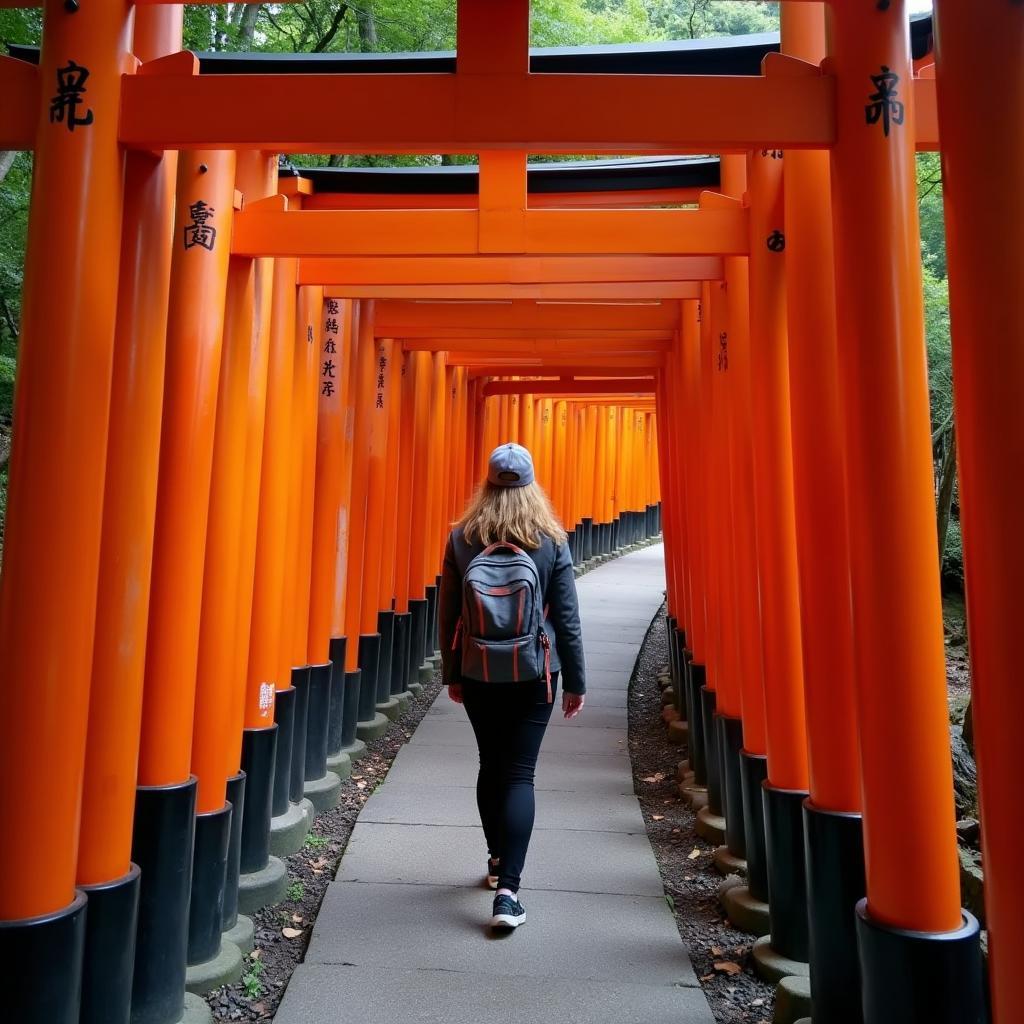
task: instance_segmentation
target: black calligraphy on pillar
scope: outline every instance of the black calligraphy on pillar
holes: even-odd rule
[[[84,114],[78,113],[85,102],[83,95],[87,90],[85,84],[90,75],[90,70],[70,60],[67,65],[57,69],[57,94],[50,100],[49,118],[51,123],[64,124],[71,133],[77,128],[92,125],[94,121],[94,112],[87,108]]]
[[[781,230],[775,229],[767,239],[767,247],[771,252],[778,253],[784,251],[786,244],[785,236]]]
[[[329,357],[337,355],[337,341],[340,330],[340,325],[337,317],[340,312],[340,307],[337,300],[327,299],[324,304],[328,316],[324,324],[324,342],[322,348],[323,354]],[[338,367],[333,358],[327,358],[321,363],[320,384],[320,395],[325,398],[331,398],[337,393],[336,378],[336,371]],[[309,339],[312,340],[312,332]]]
[[[783,150],[779,149],[761,149],[761,156],[777,160],[783,158]]]
[[[312,325],[307,325],[307,343],[312,344],[314,340],[314,330]]]
[[[903,125],[905,117],[905,106],[898,98],[899,75],[891,71],[888,66],[883,65],[879,74],[870,76],[876,91],[868,96],[869,102],[865,107],[866,124],[873,125],[881,122],[885,136],[889,137],[891,125]]]
[[[727,332],[722,331],[719,336],[719,350],[717,356],[717,367],[719,371],[728,371],[728,339]]]
[[[198,246],[213,252],[217,234],[217,229],[210,223],[216,210],[200,199],[189,207],[189,212],[192,222],[184,227],[184,246],[186,250]]]
[[[385,371],[387,367],[387,358],[383,353],[379,357],[378,364],[377,391],[375,405],[376,409],[384,409]]]

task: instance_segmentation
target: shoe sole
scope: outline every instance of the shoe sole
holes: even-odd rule
[[[526,917],[525,913],[519,916],[503,914],[492,917],[491,924],[491,928],[515,929],[525,922]]]

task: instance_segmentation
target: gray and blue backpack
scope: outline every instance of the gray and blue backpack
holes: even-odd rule
[[[487,547],[470,561],[463,578],[462,613],[457,624],[452,649],[457,651],[461,640],[461,676],[475,680],[504,683],[546,679],[551,700],[550,642],[543,628],[545,615],[539,574],[533,559],[515,544],[499,542]]]

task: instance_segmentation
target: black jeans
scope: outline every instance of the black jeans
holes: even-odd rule
[[[463,685],[464,705],[476,736],[480,759],[477,787],[477,802],[490,856],[499,860],[498,887],[518,891],[535,818],[534,776],[537,759],[554,703],[548,703],[545,682],[499,684],[465,681]],[[552,673],[552,696],[557,692],[557,673]]]

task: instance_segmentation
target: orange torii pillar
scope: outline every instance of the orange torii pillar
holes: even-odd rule
[[[407,707],[412,695],[408,688],[408,610],[398,613],[398,592],[399,510],[403,448],[410,444],[410,435],[402,432],[403,418],[407,416],[404,382],[404,356],[400,344],[389,341],[384,372],[386,376],[385,401],[388,415],[387,434],[386,484],[383,509],[384,529],[379,596],[379,630],[383,636],[391,635],[387,677],[382,682],[378,695],[378,709],[395,718]]]
[[[318,341],[323,313],[323,287],[302,286],[297,289],[290,428],[287,523],[285,538],[285,569],[280,600],[280,642],[278,654],[278,677],[291,679],[291,747],[287,765],[279,754],[275,768],[274,817],[271,826],[272,852],[282,855],[300,850],[312,821],[315,807],[304,795],[310,671],[307,661],[318,399],[321,364]]]
[[[946,687],[915,184],[912,76],[905,0],[894,0],[885,6],[839,5],[830,8],[830,65],[836,76],[837,135],[831,154],[841,404],[846,450],[853,619],[859,642],[855,647],[868,897],[856,906],[866,1024],[893,1020],[980,1021],[984,1015],[978,921],[961,910]]]
[[[732,549],[732,623],[723,622],[735,632],[735,670],[740,693],[741,720],[726,714],[717,715],[719,749],[722,762],[722,792],[725,814],[727,851],[719,850],[716,861],[723,872],[731,869],[733,857],[747,858],[749,844],[758,871],[764,868],[766,859],[758,793],[744,794],[741,755],[744,750],[756,756],[766,753],[764,671],[761,641],[761,608],[756,528],[753,450],[750,284],[750,259],[741,255],[725,258],[725,287],[728,298],[727,339],[719,338],[719,369],[724,369],[728,402],[727,425],[729,457],[729,508],[722,508],[722,520],[731,523]],[[722,158],[723,185],[734,197],[743,195],[746,183],[745,159],[736,156]],[[799,822],[800,803],[795,808]]]
[[[400,360],[395,357],[396,345],[393,339],[377,339],[374,379],[375,391],[370,473],[372,482],[379,480],[379,485],[372,488],[366,514],[374,520],[373,565],[366,581],[368,588],[376,590],[368,595],[376,609],[376,631],[380,637],[375,710],[393,721],[398,717],[401,705],[396,696],[392,696],[392,676],[394,657],[395,623],[393,605],[394,590],[393,585],[397,484],[397,464],[400,440],[398,436],[401,410],[400,378],[395,375],[395,369],[400,370]]]
[[[594,505],[594,475],[597,462],[597,409],[591,404],[583,409],[581,444],[579,450],[580,478],[580,503],[581,527],[583,536],[582,557],[584,563],[588,562],[595,554]]]
[[[358,666],[356,635],[349,635],[348,607],[350,599],[355,599],[350,590],[349,558],[352,546],[351,541],[353,500],[358,496],[354,490],[356,399],[355,377],[358,353],[359,326],[362,310],[361,302],[351,301],[342,304],[338,345],[341,409],[343,438],[338,517],[331,650],[334,681],[341,675],[342,686],[333,681],[328,766],[339,772],[345,771],[345,757],[350,771],[352,762],[364,756],[367,747],[358,736],[358,706],[361,676]]]
[[[423,572],[427,584],[425,590],[428,603],[425,658],[432,672],[436,668],[439,658],[437,605],[440,577],[439,572],[447,528],[442,511],[445,461],[447,457],[445,443],[448,415],[447,393],[449,372],[444,352],[434,352],[432,356],[431,397],[427,458],[428,466],[426,497],[427,504]],[[506,403],[506,416],[511,421],[508,403]],[[502,396],[506,399],[516,396]]]
[[[762,225],[766,262],[771,255],[766,239],[779,249],[777,230],[782,234],[787,281],[786,314],[793,490],[807,740],[809,797],[804,808],[813,1014],[839,1024],[862,1024],[854,907],[865,892],[853,629],[850,602],[850,564],[839,386],[829,159],[826,151],[788,150],[784,158],[784,224]],[[785,53],[817,65],[825,56],[825,6],[801,2],[782,5],[782,44]]]
[[[425,667],[429,615],[429,603],[426,596],[425,549],[427,543],[430,430],[432,396],[433,360],[430,352],[410,352],[407,372],[413,392],[413,425],[411,487],[411,512],[409,518],[410,547],[408,573],[410,624],[410,679],[421,685],[429,681],[433,670]],[[490,413],[490,429],[496,429],[498,401],[485,402],[485,414]]]
[[[792,453],[787,364],[782,218],[782,166],[779,154],[769,151],[748,156],[750,212],[749,305],[749,350],[739,384],[752,457],[751,493],[739,503],[754,508],[751,524],[756,531],[755,572],[759,592],[755,614],[760,617],[761,722],[749,729],[744,703],[744,744],[740,759],[748,858],[748,888],[723,896],[728,913],[762,934],[771,931],[755,945],[755,963],[768,977],[779,958],[800,964],[808,960],[807,908],[803,850],[802,804],[807,792],[807,777],[792,481]]]
[[[689,762],[693,773],[692,780],[683,780],[682,792],[695,794],[698,802],[706,797],[707,767],[704,742],[702,692],[707,680],[707,637],[708,633],[705,572],[708,558],[705,517],[707,492],[704,452],[707,392],[701,387],[702,355],[701,303],[687,299],[682,305],[682,324],[679,359],[680,390],[679,406],[672,410],[673,454],[679,460],[678,481],[673,487],[682,489],[673,500],[679,501],[679,531],[685,543],[684,584],[688,589],[683,601],[689,612],[686,635],[678,639],[689,648],[681,653],[686,669]]]
[[[681,338],[677,332],[672,351],[668,354],[664,371],[657,376],[656,402],[661,422],[666,425],[665,437],[659,448],[660,463],[659,472],[664,482],[668,503],[664,523],[664,543],[666,555],[666,623],[668,632],[669,662],[674,691],[676,711],[689,722],[691,714],[687,681],[687,631],[690,618],[685,581],[686,553],[686,532],[682,514],[685,485],[683,481],[684,467],[677,445],[675,417],[682,412],[680,360]],[[621,521],[621,471],[616,486],[620,525]]]
[[[227,289],[235,171],[235,153],[207,151],[179,154],[176,228],[172,262],[163,411],[137,793],[132,857],[142,870],[139,922],[132,997],[134,1021],[175,1021],[183,1009],[197,783],[191,772],[193,716],[214,441]]]
[[[290,764],[291,732],[290,702],[293,696],[288,679],[279,678],[281,631],[280,599],[283,586],[286,546],[293,382],[295,366],[296,260],[276,259],[271,270],[269,348],[257,511],[256,539],[246,663],[245,727],[242,739],[242,768],[247,775],[242,827],[239,908],[245,914],[282,898],[287,883],[285,864],[271,852],[271,824],[274,811],[275,770],[278,757]]]
[[[118,1],[76,12],[57,0],[47,0],[43,15],[45,41],[40,66],[32,208],[29,228],[4,564],[0,593],[0,669],[5,685],[6,708],[0,724],[0,805],[5,823],[18,823],[19,834],[0,843],[0,943],[7,980],[5,1009],[28,1024],[77,1023],[81,991],[86,895],[75,890],[78,829],[89,706],[112,369],[114,355],[125,157],[116,143],[122,75],[128,65],[132,9]],[[62,509],[59,543],[53,529],[54,509]],[[90,75],[87,95],[80,90],[84,70]]]
[[[248,659],[256,550],[269,362],[273,259],[259,258],[255,263],[252,328],[243,455],[243,485],[241,513],[235,525],[239,545],[232,659],[229,671],[235,680],[230,722],[221,746],[227,780],[227,798],[233,808],[222,921],[225,937],[246,949],[250,946],[253,924],[248,918],[239,915],[238,900],[244,813],[249,788],[247,775],[242,769],[242,752],[250,694],[248,686]],[[276,192],[277,156],[272,153],[253,151],[237,155],[237,181],[245,203]]]
[[[395,398],[400,401],[399,434],[395,530],[394,579],[396,654],[401,659],[399,669],[403,693],[414,694],[421,692],[416,666],[412,664],[414,637],[413,615],[410,605],[411,586],[409,571],[412,547],[412,521],[415,439],[415,375],[413,355],[396,347],[394,358],[398,366],[399,381]]]
[[[126,164],[121,256],[95,632],[76,882],[88,898],[80,1022],[128,1024],[138,901],[139,868],[130,862],[157,481],[177,154],[153,155],[129,153]],[[153,59],[181,48],[182,8],[150,8],[136,14],[133,52],[142,60]]]
[[[357,738],[363,742],[378,737],[387,729],[388,719],[376,709],[381,637],[377,630],[377,607],[379,576],[379,550],[387,439],[386,431],[387,421],[382,387],[378,386],[378,350],[374,324],[374,304],[372,300],[362,300],[359,321],[352,386],[355,411],[350,516],[349,550],[347,566],[347,634],[352,638],[358,637],[358,647],[349,646],[348,656],[350,670],[358,669],[360,676],[357,710]]]
[[[256,324],[256,260],[234,256],[229,262],[207,526],[197,664],[191,766],[198,783],[187,963],[200,966],[186,975],[190,990],[210,990],[237,977],[241,969],[241,950],[231,941],[221,944],[226,897],[234,904],[230,916],[237,920],[238,845],[231,840],[239,836],[244,794],[237,779],[229,797],[228,780],[238,774],[234,737],[241,734],[242,724],[238,711],[246,677],[237,657],[237,623],[243,538],[239,530],[246,498],[245,453],[250,425],[251,383],[254,371],[265,379],[267,358],[266,335]],[[252,200],[258,199],[268,184],[264,156],[254,151],[237,167],[236,184]],[[232,891],[228,897],[229,873]]]
[[[731,393],[728,306],[724,282],[714,282],[709,286],[703,322],[709,333],[707,348],[702,344],[703,384],[707,389],[710,429],[705,433],[708,488],[708,587],[710,636],[707,681],[702,693],[703,728],[707,763],[707,805],[698,811],[698,826],[709,842],[722,842],[726,831],[723,762],[717,717],[740,718],[742,714],[733,562],[732,523],[733,513],[729,464],[729,430]]]
[[[979,774],[992,1013],[996,1024],[1010,1024],[1020,1014],[1018,986],[1022,944],[1017,911],[1022,901],[1020,857],[1024,842],[1019,796],[1020,732],[1022,701],[1019,674],[1017,595],[1024,572],[1024,548],[1019,527],[1021,500],[1018,468],[1024,451],[1024,424],[1019,404],[1024,372],[1024,307],[1018,294],[1024,271],[1019,240],[1024,229],[1024,148],[1019,127],[1024,121],[1024,10],[1018,5],[987,2],[967,9],[945,0],[935,2],[938,106],[942,146],[952,329],[955,410],[973,694],[972,715]]]
[[[304,794],[318,812],[336,805],[340,792],[340,780],[351,773],[351,759],[341,748],[344,684],[343,649],[335,671],[335,641],[344,646],[344,638],[333,636],[333,618],[340,535],[339,520],[344,472],[344,413],[342,387],[344,351],[343,320],[351,324],[351,300],[324,299],[321,320],[316,336],[316,423],[308,626],[306,640],[307,659],[310,665],[306,744]]]

